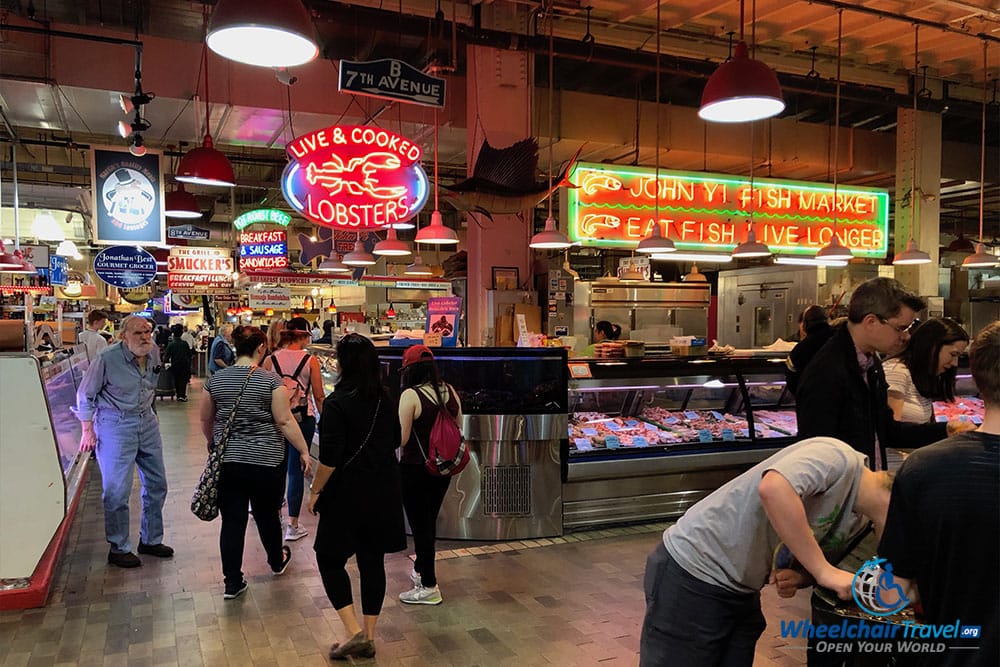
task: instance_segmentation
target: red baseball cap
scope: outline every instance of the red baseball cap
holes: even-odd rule
[[[423,361],[434,361],[434,356],[431,350],[426,345],[418,344],[409,347],[404,353],[402,360],[402,369],[416,363]]]

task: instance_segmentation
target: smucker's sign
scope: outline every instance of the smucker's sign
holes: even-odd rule
[[[366,126],[333,126],[296,138],[285,147],[290,160],[282,175],[282,191],[289,204],[308,220],[326,227],[356,230],[380,229],[409,220],[416,216],[428,198],[428,179],[419,162],[422,154],[420,147],[408,139],[386,129]]]

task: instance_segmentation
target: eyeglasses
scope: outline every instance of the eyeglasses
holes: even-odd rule
[[[914,328],[921,322],[917,317],[907,326],[890,324],[886,318],[876,315],[877,319],[883,324],[888,326],[896,331],[900,335],[911,333]]]
[[[142,336],[143,335],[151,335],[153,331],[152,329],[143,329],[141,330],[134,330],[129,332],[130,334]]]

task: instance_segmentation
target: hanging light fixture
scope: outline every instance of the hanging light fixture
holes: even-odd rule
[[[962,264],[963,268],[985,268],[994,266],[1000,263],[1000,257],[985,252],[982,241],[983,237],[984,209],[985,152],[986,122],[987,105],[986,100],[986,82],[984,78],[982,101],[981,157],[979,203],[979,241],[976,245],[976,252],[965,259]],[[987,70],[987,52],[988,44],[984,39],[983,48],[984,77]]]
[[[744,0],[740,0],[740,38],[731,59],[721,64],[711,76],[705,86],[698,115],[704,120],[712,122],[729,123],[750,122],[776,116],[785,109],[780,85],[774,71],[764,63],[750,57],[748,47],[744,39]]]
[[[360,239],[360,232],[352,250],[343,257],[342,262],[349,266],[370,266],[375,264],[377,260],[374,256],[366,251],[363,244]]]
[[[183,183],[178,183],[177,188],[165,195],[164,213],[166,217],[188,219],[200,218],[202,214],[195,195],[186,191],[184,187]]]
[[[220,0],[213,13],[206,40],[209,48],[224,58],[251,65],[277,68],[297,66],[314,60],[319,52],[313,24],[309,12],[300,0]]]
[[[635,266],[630,264],[622,273],[618,278],[623,282],[636,282],[645,281],[646,279],[643,273],[636,268]]]
[[[31,234],[39,240],[44,241],[60,242],[65,240],[65,233],[56,220],[49,212],[46,211],[36,214],[31,226]]]
[[[893,265],[915,265],[931,263],[932,259],[928,253],[919,249],[915,239],[915,230],[919,224],[918,205],[921,199],[921,195],[918,191],[916,181],[917,160],[916,155],[917,145],[917,133],[919,121],[917,103],[918,94],[917,81],[919,65],[919,24],[914,25],[914,56],[913,93],[913,143],[914,149],[913,163],[911,169],[911,179],[910,200],[911,218],[910,235],[904,251],[895,255],[893,261]]]
[[[391,225],[388,230],[386,239],[379,241],[374,247],[373,252],[375,255],[388,256],[406,256],[412,254],[408,244],[403,241],[398,239],[396,231]]]
[[[659,176],[660,154],[660,81],[661,37],[661,4],[658,1],[656,11],[656,50],[655,73],[655,107],[656,111],[655,136],[655,176],[654,180],[655,194],[654,221],[650,234],[639,242],[635,251],[646,254],[663,254],[675,252],[677,248],[671,239],[663,237],[660,227],[659,208]]]
[[[549,20],[548,106],[548,128],[549,134],[548,159],[548,175],[549,195],[547,203],[548,212],[543,231],[533,234],[528,246],[535,249],[565,249],[572,246],[567,236],[558,230],[558,225],[552,213],[553,155],[554,134],[553,127],[553,102],[554,52],[553,29],[553,19],[550,15]]]
[[[318,265],[316,270],[319,272],[334,273],[350,273],[352,268],[343,263],[338,255],[333,255],[326,258],[323,262]]]
[[[228,187],[235,187],[235,177],[232,166],[224,154],[214,148],[213,142],[210,132],[210,112],[208,66],[208,49],[203,47],[203,64],[205,84],[205,135],[202,145],[191,150],[181,159],[174,178],[180,182],[207,186]]]
[[[60,242],[55,252],[56,255],[66,257],[75,257],[80,254],[76,244],[70,240],[65,240]]]
[[[735,247],[731,254],[732,259],[744,259],[766,257],[772,255],[768,246],[757,241],[755,231],[753,227],[753,215],[755,206],[754,189],[754,125],[750,123],[750,143],[751,147],[750,164],[750,207],[748,223],[749,230],[746,240]]]
[[[0,271],[7,272],[11,269],[20,269],[24,263],[12,253],[7,250],[3,242],[0,240]]]
[[[438,245],[458,244],[458,237],[454,230],[445,226],[439,209],[438,186],[439,173],[438,154],[438,129],[437,108],[434,112],[434,210],[431,216],[430,223],[427,227],[418,230],[415,239],[415,243]]]
[[[413,263],[407,266],[404,272],[405,275],[418,276],[428,276],[433,275],[432,269],[424,264],[421,256],[418,252],[415,256]]]
[[[815,258],[817,264],[821,266],[839,266],[853,258],[853,254],[850,249],[842,245],[837,235],[838,209],[839,157],[839,128],[841,81],[842,49],[842,22],[843,10],[838,8],[837,69],[836,76],[833,148],[833,232],[830,242],[816,253]]]
[[[690,271],[682,277],[682,282],[707,282],[707,277],[699,271],[696,263],[693,263]]]
[[[387,319],[394,319],[396,316],[396,312],[392,304],[390,303],[389,308],[385,312]]]

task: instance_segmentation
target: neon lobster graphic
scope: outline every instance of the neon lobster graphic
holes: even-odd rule
[[[306,169],[306,179],[310,185],[319,185],[329,190],[329,196],[335,196],[345,190],[350,194],[357,196],[367,195],[373,198],[387,200],[402,197],[407,193],[407,188],[403,186],[380,187],[376,174],[382,171],[394,171],[400,168],[401,162],[397,155],[385,152],[373,152],[364,156],[350,158],[345,165],[340,155],[331,152],[330,159],[318,166],[311,162]]]

